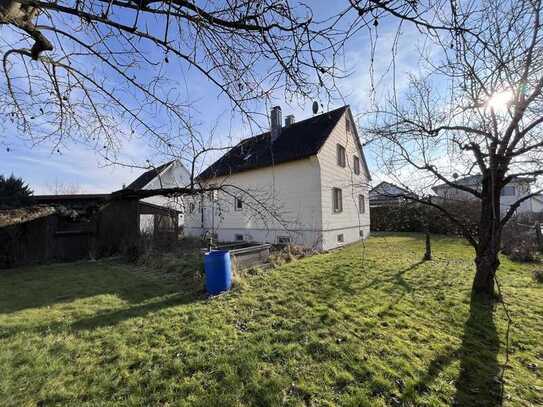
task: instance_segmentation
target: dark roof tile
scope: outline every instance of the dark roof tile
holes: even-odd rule
[[[145,187],[148,183],[158,175],[167,167],[176,160],[173,160],[168,162],[150,170],[144,173],[125,188],[136,191],[140,190]]]
[[[241,141],[235,146],[199,175],[198,179],[206,179],[269,166],[281,163],[303,159],[316,154],[327,139],[332,130],[348,107],[348,105],[307,119],[282,128],[280,136],[272,144],[270,138],[270,131]]]

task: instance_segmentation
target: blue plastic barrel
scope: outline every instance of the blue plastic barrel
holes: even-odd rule
[[[215,251],[211,251],[205,254],[204,259],[204,264],[206,279],[206,287],[209,294],[214,295],[218,294],[231,288],[232,281],[231,260],[229,251],[225,250],[217,250]]]

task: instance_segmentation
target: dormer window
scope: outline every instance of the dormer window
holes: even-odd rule
[[[337,145],[337,165],[344,168],[346,165],[346,160],[345,156],[346,154],[345,149],[342,145],[338,144]]]

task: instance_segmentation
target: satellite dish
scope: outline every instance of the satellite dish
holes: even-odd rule
[[[313,114],[317,114],[319,106],[318,107],[318,102],[316,101],[314,101],[312,107]]]

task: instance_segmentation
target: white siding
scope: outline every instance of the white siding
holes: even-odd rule
[[[143,187],[144,190],[165,188],[184,187],[188,186],[190,183],[190,175],[186,168],[179,162],[176,161],[160,174],[151,180],[148,184]],[[162,196],[154,196],[148,198],[142,199],[142,201],[169,208],[175,209],[184,212],[183,200],[179,197],[175,198],[170,198]],[[182,213],[179,218],[179,225],[183,225],[184,221]]]
[[[226,178],[208,180],[206,184],[239,186],[260,200],[261,204],[253,201],[256,210],[252,210],[247,204],[241,212],[234,209],[235,198],[221,191],[217,195],[217,202],[212,206],[208,193],[201,202],[199,198],[193,197],[194,211],[186,214],[185,231],[187,235],[197,236],[214,231],[219,241],[235,241],[237,235],[243,235],[244,240],[275,243],[278,237],[288,236],[293,243],[326,250],[360,240],[361,230],[364,237],[369,236],[369,222],[368,175],[364,163],[363,155],[356,142],[357,133],[347,134],[344,115],[317,155],[310,158],[265,168],[257,169],[234,174]],[[343,190],[343,211],[339,213],[332,213],[332,190],[335,186]],[[336,159],[337,143],[341,143],[346,148],[346,168],[338,167]],[[278,209],[277,216],[279,221],[268,214],[262,215],[262,207]],[[365,201],[365,213],[360,214],[358,210],[358,194],[363,194]],[[353,155],[358,156],[360,163],[360,175],[355,175],[353,169]],[[338,234],[343,234],[344,242],[337,244]],[[233,189],[228,190],[234,195],[239,194]],[[251,201],[251,196],[244,199]]]
[[[207,193],[203,202],[204,218],[203,231],[202,226],[201,202],[195,197],[195,212],[186,215],[186,233],[190,235],[200,235],[205,231],[214,230],[220,241],[234,241],[237,234],[242,234],[246,240],[276,243],[279,236],[290,236],[292,243],[320,248],[321,210],[319,166],[315,157],[281,164],[275,166],[238,173],[225,178],[208,180],[206,185],[223,185],[230,195],[222,191],[218,191],[216,204],[212,207]],[[244,208],[240,211],[234,210],[235,196],[241,197],[244,202]],[[228,187],[228,185],[239,186],[243,191]]]
[[[514,187],[514,195],[502,195],[500,198],[500,211],[502,216],[504,216],[512,205],[518,200],[527,195],[531,192],[530,184],[526,180],[518,181],[515,180],[506,185]],[[446,185],[442,185],[435,188],[435,191],[437,195],[445,200],[456,201],[476,201],[479,199],[472,194]],[[516,214],[522,214],[535,212],[539,212],[539,204],[533,197],[522,202],[516,212]],[[481,189],[480,185],[472,185],[467,186],[479,190]]]
[[[346,127],[346,119],[353,120],[347,111],[340,120],[317,155],[321,170],[321,183],[323,234],[323,248],[329,249],[360,240],[360,230],[362,230],[365,238],[369,236],[369,227],[370,223],[369,212],[369,200],[368,187],[369,181],[363,161],[363,155],[357,143],[355,129],[348,133]],[[332,188],[342,188],[343,211],[339,213],[333,212],[332,199]],[[346,164],[345,169],[337,164],[337,144],[344,146],[346,151]],[[366,203],[365,208],[365,213],[359,213],[358,202],[358,195],[363,195]],[[353,155],[358,156],[360,163],[360,174],[355,174],[353,168]],[[338,243],[337,239],[339,234],[344,234],[344,243]],[[354,129],[355,125],[350,127]]]

